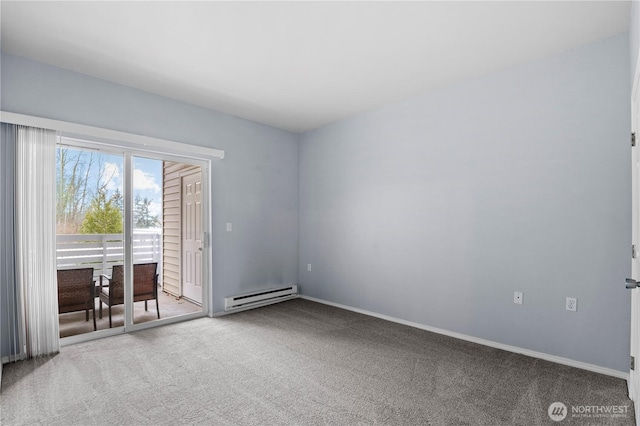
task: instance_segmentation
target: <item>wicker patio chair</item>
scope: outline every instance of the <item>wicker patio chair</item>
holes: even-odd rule
[[[145,311],[148,310],[147,301],[155,299],[158,319],[160,319],[157,291],[158,276],[157,271],[157,263],[133,264],[134,285],[133,283],[134,291],[133,302],[145,301]],[[99,297],[100,301],[99,315],[102,319],[102,303],[107,304],[109,311],[109,326],[112,327],[112,314],[111,309],[112,305],[124,304],[124,269],[123,265],[115,265],[112,269],[112,276],[100,275]],[[103,282],[108,280],[108,286]]]
[[[94,331],[96,330],[95,305],[94,301],[95,295],[95,286],[93,278],[94,268],[83,268],[79,269],[57,270],[58,298],[59,314],[86,310],[86,321],[89,321],[89,310],[93,311],[93,321]]]

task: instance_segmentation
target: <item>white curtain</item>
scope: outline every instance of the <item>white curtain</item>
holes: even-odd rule
[[[18,126],[16,146],[16,208],[15,213],[16,233],[16,281],[20,290],[24,338],[27,358],[59,352],[59,335],[56,269],[55,191],[56,143],[56,135],[55,131],[22,126]]]

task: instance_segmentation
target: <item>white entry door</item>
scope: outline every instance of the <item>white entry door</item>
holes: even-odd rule
[[[631,343],[630,347],[631,355],[635,365],[630,371],[629,390],[629,396],[635,403],[635,415],[636,419],[640,419],[640,365],[637,365],[640,361],[640,289],[638,281],[640,281],[640,253],[638,253],[640,245],[640,181],[640,166],[639,162],[640,158],[638,140],[632,150],[632,243],[635,249],[632,258],[632,278],[627,280],[627,288],[630,288],[632,308],[631,313]],[[633,94],[632,109],[632,133],[637,136],[638,126],[640,123],[640,93],[636,83],[636,89]]]
[[[202,173],[198,172],[182,177],[182,253],[182,288],[183,296],[191,300],[200,304],[202,303],[202,259],[203,255],[202,206]]]

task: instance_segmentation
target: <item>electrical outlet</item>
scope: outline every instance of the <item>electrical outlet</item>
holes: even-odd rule
[[[567,297],[566,300],[566,310],[573,311],[577,311],[577,298]]]
[[[228,232],[232,232],[232,223],[226,223],[226,231]]]
[[[311,272],[311,264],[307,264],[307,271],[310,272]]]
[[[514,292],[514,298],[513,300],[514,304],[523,304],[523,293],[521,292]]]

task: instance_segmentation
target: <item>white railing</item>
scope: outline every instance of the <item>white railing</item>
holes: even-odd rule
[[[56,253],[58,269],[69,269],[85,267],[94,267],[94,279],[99,279],[100,274],[110,275],[112,266],[124,263],[124,245],[123,234],[62,234],[57,236],[57,248]],[[134,231],[133,236],[133,263],[158,262],[158,271],[162,271],[162,234],[156,232]],[[162,279],[161,273],[158,280]]]

